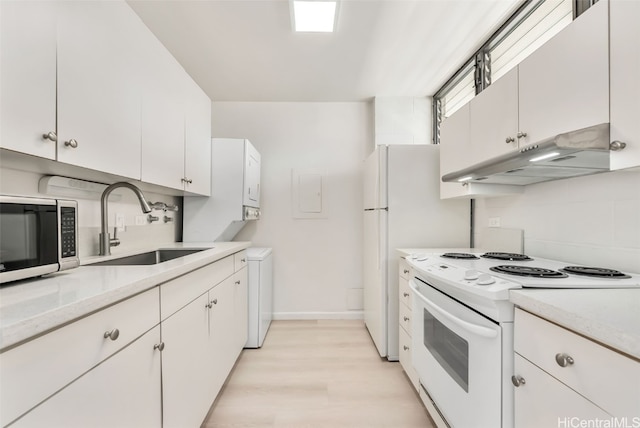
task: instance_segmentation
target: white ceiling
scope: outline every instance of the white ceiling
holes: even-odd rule
[[[291,30],[289,0],[128,0],[129,4],[213,101],[362,101],[377,96],[426,96],[434,94],[480,45],[520,4],[521,0],[341,0],[336,33],[295,33]]]

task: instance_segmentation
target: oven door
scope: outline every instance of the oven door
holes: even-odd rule
[[[474,427],[501,427],[501,365],[502,332],[499,325],[439,291],[419,279],[415,278],[410,281],[410,286],[413,292],[412,351],[413,363],[421,382],[441,414],[450,426],[457,428]]]
[[[58,218],[56,201],[41,199],[1,196],[0,204],[0,283],[41,275],[59,270],[58,257]]]

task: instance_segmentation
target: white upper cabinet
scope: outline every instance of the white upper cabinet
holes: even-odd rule
[[[519,131],[527,135],[520,140],[520,145],[534,143],[564,132],[576,130],[593,125],[609,122],[609,61],[608,38],[608,1],[600,1],[593,6],[519,64]]]
[[[70,164],[93,169],[135,179],[140,179],[141,104],[142,90],[143,38],[145,27],[125,2],[83,2],[76,1],[61,3],[58,24],[58,50],[57,54],[58,72],[58,160]]]
[[[176,189],[183,189],[184,163],[185,119],[183,96],[184,92],[183,77],[184,72],[177,62],[157,39],[149,32],[148,36],[146,58],[144,66],[146,78],[142,100],[142,148],[141,171],[142,181],[156,184]]]
[[[0,8],[0,135],[0,147],[55,160],[56,154],[55,132],[56,128],[56,4],[48,1],[0,1]]]
[[[473,160],[482,159],[487,159],[498,156],[518,148],[518,75],[516,67],[470,101],[470,138],[473,149]]]
[[[611,0],[610,5],[610,62],[611,84],[610,92],[611,140],[623,142],[627,145],[623,150],[611,153],[611,169],[620,169],[640,166],[640,30],[640,1],[633,1]]]
[[[184,175],[186,179],[184,188],[186,192],[207,196],[211,195],[211,101],[198,85],[187,75],[187,86],[185,91],[186,99],[185,110],[186,114],[185,121],[185,134]]]

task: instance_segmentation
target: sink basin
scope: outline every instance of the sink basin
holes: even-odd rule
[[[202,251],[210,249],[211,248],[205,248],[187,249],[179,248],[177,249],[160,249],[153,251],[132,255],[91,264],[90,266],[123,266],[146,265],[152,265],[161,263],[178,258],[182,257]]]

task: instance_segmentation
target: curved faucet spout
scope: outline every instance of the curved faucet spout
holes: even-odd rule
[[[100,255],[110,255],[110,246],[119,244],[114,235],[113,244],[108,232],[108,197],[114,189],[123,187],[132,190],[138,199],[143,213],[150,213],[152,210],[149,204],[146,200],[141,190],[136,186],[127,182],[118,182],[108,186],[103,192],[101,198],[101,223],[100,246]]]

